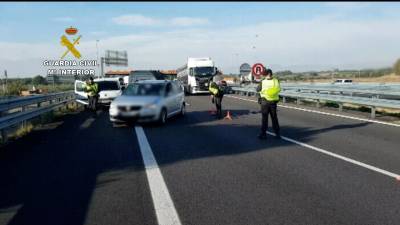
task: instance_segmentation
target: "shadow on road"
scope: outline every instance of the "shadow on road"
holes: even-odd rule
[[[268,135],[268,140],[259,140],[257,137],[260,131],[260,125],[257,124],[259,120],[248,123],[250,118],[243,118],[259,112],[247,110],[230,110],[234,118],[233,122],[226,120],[218,120],[207,111],[197,111],[189,112],[184,119],[175,118],[169,121],[167,126],[157,127],[150,125],[145,125],[147,136],[156,155],[159,164],[167,164],[174,163],[179,161],[227,155],[232,155],[258,151],[281,150],[294,145],[293,143],[283,140],[277,140],[272,136]],[[289,137],[295,135],[296,139],[306,143],[314,139],[317,134],[343,129],[349,129],[366,126],[368,122],[363,123],[339,125],[321,129],[317,129],[308,127],[281,126],[282,135],[290,134]],[[270,119],[268,131],[273,132]],[[165,143],[172,143],[168,145]]]
[[[68,115],[62,118],[63,122],[56,130],[46,129],[35,131],[19,140],[0,149],[0,175],[1,179],[0,192],[0,224],[14,225],[19,224],[47,224],[51,225],[72,224],[84,224],[93,191],[97,188],[105,186],[120,179],[120,171],[138,171],[143,169],[139,151],[133,151],[132,146],[136,146],[131,130],[123,129],[113,129],[111,125],[107,125],[108,116],[100,114],[91,125],[84,129],[80,129],[80,125],[90,118],[92,114],[87,111],[76,115]],[[118,171],[113,175],[109,176],[101,181],[97,182],[98,175],[110,171]],[[126,148],[127,144],[132,148]]]
[[[143,167],[140,152],[137,148],[136,138],[133,132],[132,125],[123,127],[113,128],[108,119],[107,112],[100,115],[92,122],[87,122],[91,115],[88,111],[75,115],[69,115],[62,118],[63,122],[58,128],[36,131],[17,141],[0,149],[0,175],[2,182],[0,186],[0,223],[12,225],[21,224],[77,224],[84,224],[86,219],[93,192],[97,188],[103,187],[118,181],[128,171],[142,171]],[[260,127],[254,123],[248,123],[249,117],[258,111],[232,109],[233,123],[225,120],[217,120],[207,111],[191,111],[183,118],[171,118],[165,126],[159,126],[155,124],[140,124],[145,127],[147,136],[160,165],[172,164],[180,161],[219,156],[240,154],[258,151],[282,150],[293,144],[283,140],[274,140],[271,135],[267,141],[256,139]],[[282,134],[294,133],[304,142],[312,140],[316,134],[341,129],[346,129],[364,126],[369,123],[360,123],[351,125],[338,125],[323,129],[301,128],[290,126],[282,126]],[[106,172],[113,174],[99,181],[97,176]],[[12,215],[5,219],[5,214]],[[82,128],[82,123],[87,125]]]

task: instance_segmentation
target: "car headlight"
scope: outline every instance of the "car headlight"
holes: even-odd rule
[[[143,107],[146,109],[153,109],[153,110],[157,108],[157,104],[153,103],[149,104],[148,104]]]

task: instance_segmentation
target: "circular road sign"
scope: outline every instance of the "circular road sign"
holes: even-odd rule
[[[257,63],[252,66],[252,71],[253,75],[259,76],[263,75],[265,71],[265,67],[260,63]]]
[[[244,63],[240,66],[239,71],[241,75],[245,75],[251,72],[251,67],[248,63]]]

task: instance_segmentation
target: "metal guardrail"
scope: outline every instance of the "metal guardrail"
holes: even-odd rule
[[[322,92],[335,93],[342,94],[346,93],[351,95],[352,96],[355,94],[365,94],[370,96],[374,96],[378,98],[386,96],[399,97],[400,97],[400,90],[398,91],[385,91],[381,90],[361,89],[356,89],[349,87],[318,87],[306,86],[298,87],[292,86],[294,87],[288,87],[282,86],[282,91],[289,90],[300,92],[305,92],[303,91],[318,93]]]
[[[14,98],[9,100],[4,101],[0,101],[0,125],[1,135],[3,139],[6,139],[6,135],[4,129],[19,123],[24,123],[25,121],[55,109],[62,106],[67,103],[75,99],[75,95],[73,91],[69,91],[65,92],[56,93],[48,94]]]
[[[9,100],[6,100],[0,101],[0,113],[6,111],[16,108],[39,103],[53,100],[53,99],[65,97],[65,95],[75,94],[72,92],[74,91],[66,91],[68,92],[63,92],[47,94],[42,94],[30,96],[13,98]]]
[[[297,100],[297,104],[299,104],[301,100],[305,100],[309,99],[313,100],[317,100],[317,107],[319,107],[320,101],[326,101],[335,102],[339,104],[339,111],[342,111],[343,107],[343,103],[348,103],[358,105],[367,106],[371,108],[371,118],[375,118],[376,111],[376,107],[385,108],[400,109],[400,100],[392,100],[375,98],[361,97],[348,96],[327,94],[315,93],[308,93],[292,91],[281,91],[280,95],[283,99],[284,104],[287,98],[293,98]],[[257,93],[254,87],[250,86],[251,87],[232,87],[233,92],[243,94],[249,96],[254,95]]]

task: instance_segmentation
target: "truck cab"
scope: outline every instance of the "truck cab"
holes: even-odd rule
[[[215,66],[214,62],[210,57],[194,58],[189,57],[187,63],[183,66],[177,69],[177,79],[183,84],[186,93],[194,94],[201,93],[209,93],[208,88],[213,79],[213,77],[217,74],[218,70]]]

